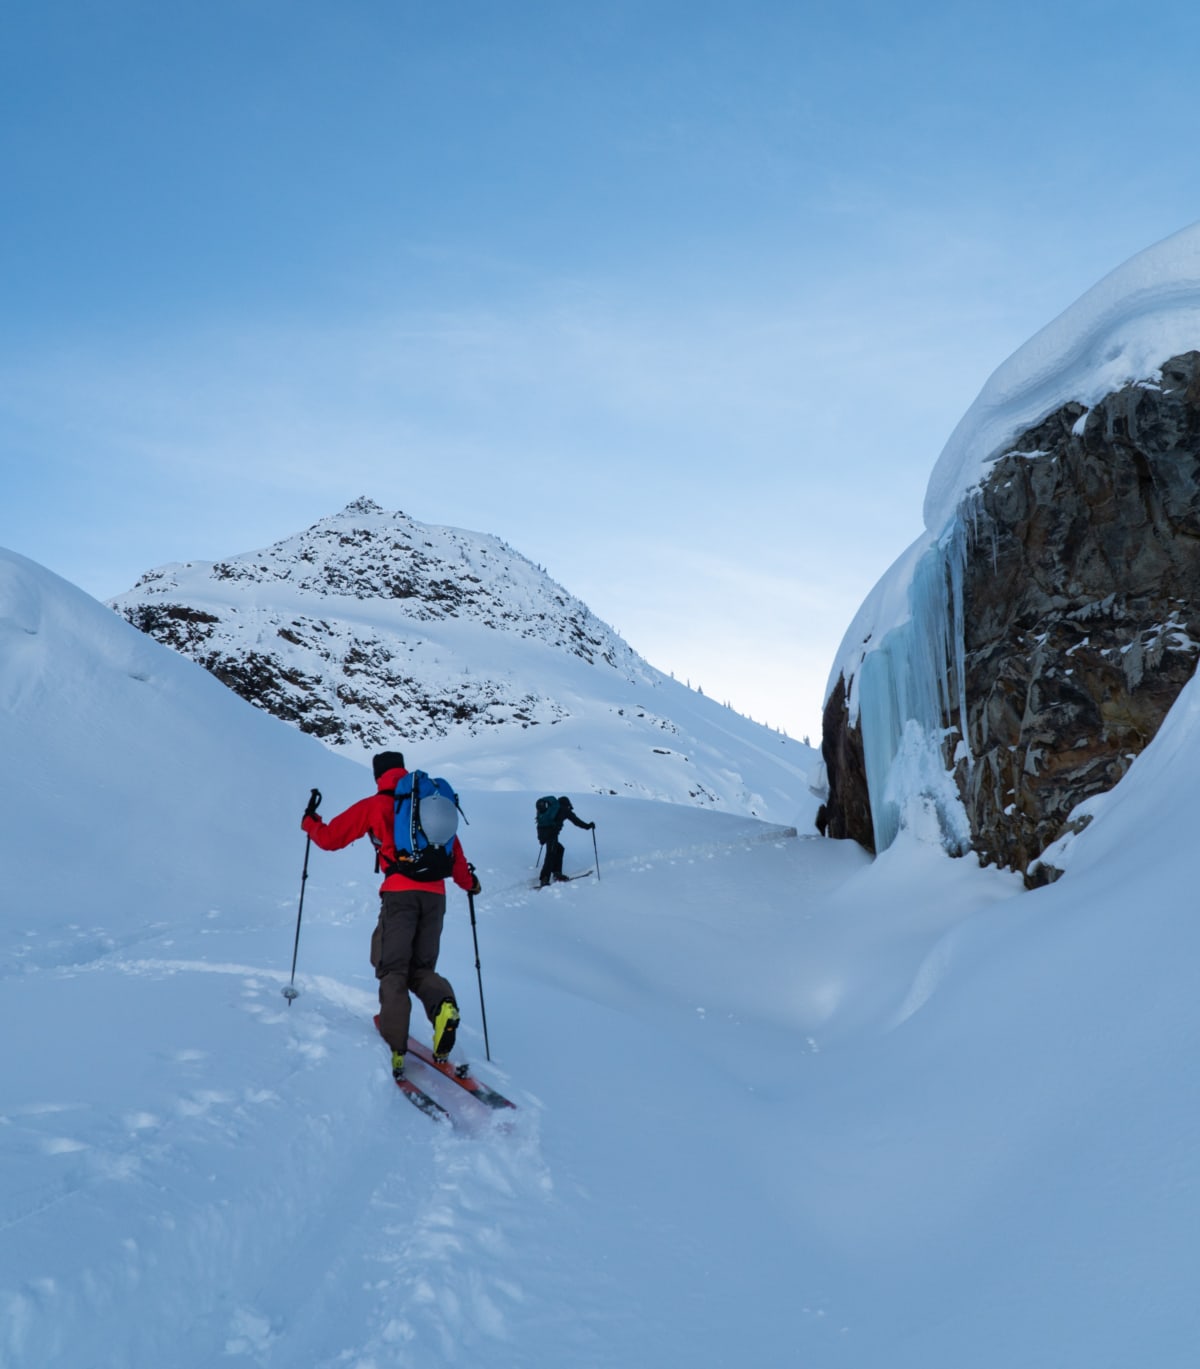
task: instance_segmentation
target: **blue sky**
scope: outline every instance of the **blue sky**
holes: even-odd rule
[[[1126,4],[955,4],[612,3],[368,0],[44,3],[6,8],[0,27],[0,439],[0,541],[105,598],[163,561],[214,558],[268,544],[365,495],[422,520],[495,532],[549,570],[655,663],[769,724],[817,738],[822,690],[842,634],[866,592],[920,530],[923,489],[942,445],[992,369],[1103,274],[1200,215],[1191,129],[1200,22],[1193,7],[1169,0],[1144,18]]]

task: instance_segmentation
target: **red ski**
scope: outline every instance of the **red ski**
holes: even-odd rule
[[[412,1104],[428,1116],[439,1122],[452,1124],[453,1119],[449,1111],[414,1083],[405,1075],[393,1080],[399,1089]],[[374,1021],[378,1031],[379,1025],[379,1016],[375,1014]]]
[[[482,1103],[496,1109],[510,1108],[515,1110],[516,1104],[469,1073],[467,1064],[457,1065],[449,1061],[440,1062],[435,1058],[431,1049],[410,1035],[408,1042],[408,1052],[465,1090]]]

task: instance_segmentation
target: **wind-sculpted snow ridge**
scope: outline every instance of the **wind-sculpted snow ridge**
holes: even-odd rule
[[[1199,222],[1146,249],[1110,273],[1014,353],[991,376],[950,437],[932,473],[925,498],[924,519],[928,534],[941,536],[962,500],[1017,436],[1071,400],[1087,408],[1129,382],[1150,378],[1169,357],[1195,348],[1200,334],[1200,226]]]

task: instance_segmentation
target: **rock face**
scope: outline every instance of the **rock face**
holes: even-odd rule
[[[996,460],[983,484],[958,512],[968,525],[962,583],[965,725],[956,707],[948,717],[945,750],[969,819],[974,848],[982,861],[1020,870],[1032,884],[1056,877],[1036,858],[1067,829],[1070,812],[1080,801],[1113,787],[1152,738],[1194,669],[1200,649],[1200,352],[1172,357],[1154,378],[1123,386],[1090,409],[1070,402],[1027,431]],[[830,782],[829,830],[875,849],[860,737],[845,702],[848,682],[840,681],[826,708],[822,749]],[[965,733],[970,759],[957,746]]]
[[[851,724],[847,700],[847,681],[840,676],[824,708],[822,723],[822,753],[829,789],[824,816],[826,827],[824,835],[837,839],[852,838],[871,851],[875,852],[875,841],[866,774],[861,729]]]

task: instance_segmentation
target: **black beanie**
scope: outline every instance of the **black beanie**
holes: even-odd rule
[[[398,768],[405,769],[405,764],[403,754],[395,751],[385,751],[373,756],[373,771],[375,780],[379,780],[386,771]]]

